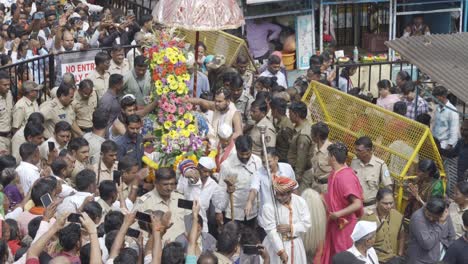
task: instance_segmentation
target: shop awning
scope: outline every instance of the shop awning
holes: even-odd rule
[[[462,101],[468,104],[468,52],[466,52],[468,45],[468,33],[447,34],[443,34],[402,38],[386,42],[386,45],[400,54],[403,59],[415,65],[423,72],[429,76],[432,80],[445,87]]]

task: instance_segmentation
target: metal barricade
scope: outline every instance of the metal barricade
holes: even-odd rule
[[[73,51],[57,54],[50,53],[43,56],[37,56],[29,59],[25,59],[13,64],[0,67],[0,69],[9,72],[11,91],[15,101],[21,97],[21,86],[23,82],[30,80],[42,85],[44,89],[39,100],[39,102],[46,99],[48,90],[49,92],[56,84],[57,74],[61,71],[57,71],[57,67],[62,66],[57,63],[57,57],[63,54],[67,54],[94,51],[110,51],[113,47],[101,47],[103,48],[90,49],[83,51]],[[125,55],[132,49],[140,48],[136,46],[122,46],[125,50]]]

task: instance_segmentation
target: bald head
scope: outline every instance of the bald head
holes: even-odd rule
[[[73,34],[69,31],[65,31],[63,32],[62,41],[62,45],[65,50],[65,51],[69,51],[73,50],[74,44],[74,39]]]

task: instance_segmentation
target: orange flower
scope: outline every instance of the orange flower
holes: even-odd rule
[[[160,80],[160,77],[157,72],[154,72],[153,75],[153,80],[155,81]]]
[[[171,64],[169,65],[168,65],[166,69],[168,70],[166,71],[173,72],[174,70],[174,66],[175,65]]]
[[[181,70],[181,67],[177,67],[174,72],[175,72],[176,75],[180,75],[184,72]]]

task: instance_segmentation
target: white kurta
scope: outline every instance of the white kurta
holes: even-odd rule
[[[270,203],[265,204],[262,211],[263,227],[268,234],[263,243],[267,252],[269,252],[271,264],[282,264],[280,257],[276,255],[280,250],[284,249],[288,256],[288,264],[298,264],[307,263],[306,252],[304,248],[303,242],[300,236],[307,231],[311,225],[310,214],[306,202],[302,197],[292,194],[291,202],[290,203],[292,211],[292,216],[290,219],[290,210],[286,206],[276,202],[278,210],[279,219],[279,223],[276,223],[274,206]],[[276,226],[279,224],[287,224],[292,226],[292,230],[291,237],[298,237],[292,241],[282,241],[281,235],[276,230]]]

